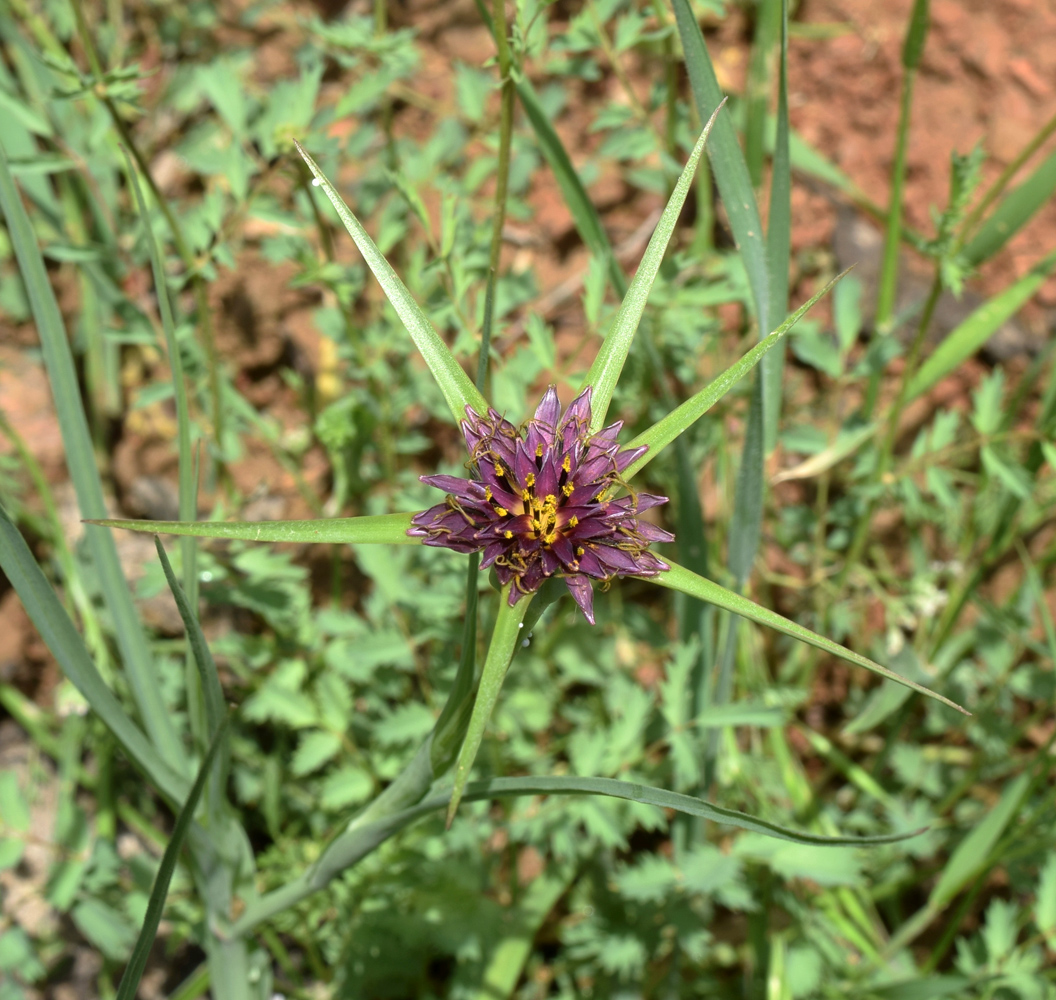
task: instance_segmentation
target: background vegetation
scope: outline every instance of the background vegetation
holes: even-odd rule
[[[1048,335],[1016,342],[1006,322],[1041,289],[1056,260],[1046,214],[1056,182],[1052,119],[1007,147],[959,145],[931,218],[913,206],[912,137],[934,24],[926,1],[901,10],[898,124],[875,133],[892,193],[861,189],[788,126],[795,68],[853,30],[791,10],[799,56],[787,61],[782,5],[588,0],[584,3],[238,4],[11,0],[0,12],[0,326],[4,624],[12,637],[0,686],[0,998],[114,995],[124,972],[146,964],[140,996],[531,997],[1053,997],[1056,897],[1051,713],[1056,636],[1051,614],[1056,393]],[[647,469],[648,488],[673,498],[662,518],[678,539],[661,553],[967,707],[969,718],[800,643],[635,579],[598,594],[594,629],[564,599],[526,630],[475,763],[477,778],[605,777],[671,790],[798,831],[800,842],[614,797],[539,795],[466,802],[448,831],[439,812],[403,829],[319,891],[263,910],[259,903],[318,861],[332,836],[406,769],[432,732],[467,654],[482,663],[498,601],[485,573],[479,577],[480,642],[467,631],[465,558],[429,548],[182,541],[168,551],[190,600],[178,612],[159,555],[146,537],[81,527],[82,516],[255,521],[420,511],[438,498],[417,476],[459,470],[466,459],[443,396],[292,144],[297,138],[330,177],[471,375],[485,330],[492,344],[487,396],[519,422],[552,380],[567,403],[583,380],[703,123],[730,84],[738,92],[718,121],[612,402],[630,440],[718,375],[840,270],[832,253],[794,251],[803,191],[877,218],[883,247],[768,359]],[[134,950],[152,895],[186,833],[153,950]],[[946,323],[943,309],[981,267],[984,293]],[[175,823],[199,766],[205,790],[197,825]],[[906,834],[918,835],[873,846],[818,846],[819,837]],[[1015,266],[1001,264],[1019,231],[1036,234]],[[211,741],[226,703],[236,707],[225,735]],[[924,284],[903,269],[911,252]]]

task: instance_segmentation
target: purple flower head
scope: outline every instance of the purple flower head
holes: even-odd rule
[[[513,583],[508,601],[512,605],[554,575],[560,576],[590,623],[594,624],[591,578],[605,582],[620,575],[652,576],[670,568],[648,550],[649,543],[672,541],[673,535],[638,517],[641,511],[668,502],[666,497],[639,493],[612,499],[623,483],[621,473],[647,450],[643,448],[621,450],[616,440],[622,421],[590,435],[591,389],[587,386],[562,415],[555,387],[550,385],[532,419],[520,431],[493,409],[483,418],[467,407],[462,427],[476,480],[443,475],[421,477],[422,481],[448,493],[445,501],[415,516],[407,533],[431,545],[466,553],[483,551],[483,569],[493,565],[502,584]]]

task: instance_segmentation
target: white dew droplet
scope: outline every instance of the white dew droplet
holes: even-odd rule
[[[320,178],[314,177],[311,182],[312,186],[316,187],[320,186],[322,182]]]

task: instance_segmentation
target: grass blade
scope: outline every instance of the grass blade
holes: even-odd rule
[[[106,516],[103,493],[80,393],[76,372],[63,321],[27,214],[12,179],[4,154],[0,149],[0,204],[18,262],[41,342],[51,390],[60,425],[67,465],[74,485],[81,514],[89,519]],[[89,529],[87,540],[102,593],[112,616],[115,636],[134,697],[145,728],[161,755],[182,771],[185,765],[185,754],[162,698],[151,654],[111,537],[104,531]]]
[[[20,533],[0,505],[0,566],[18,594],[28,615],[65,675],[85,698],[93,710],[123,746],[131,759],[170,801],[177,802],[184,798],[190,783],[172,768],[124,711],[94,665],[77,630],[46,579]]]
[[[741,459],[737,474],[734,498],[734,507],[728,532],[728,564],[739,588],[743,587],[749,577],[758,547],[762,524],[764,479],[765,383],[761,376],[756,378],[753,386]]]
[[[1031,773],[1022,773],[1006,789],[997,805],[978,823],[970,831],[953,852],[929,898],[928,907],[934,909],[944,907],[983,870],[989,862],[991,851],[1009,824],[1017,814],[1030,785]]]
[[[794,622],[676,564],[672,564],[670,570],[650,579],[663,586],[685,593],[755,622],[774,629],[856,665],[902,684],[921,694],[934,699],[966,715],[972,714],[945,697],[878,664]]]
[[[495,624],[468,727],[456,765],[454,785],[447,811],[447,825],[450,826],[456,812],[491,715],[493,711],[508,669],[520,641],[522,623],[531,601],[531,595],[525,596],[512,608],[508,603],[510,585],[506,584],[501,591],[499,612]]]
[[[433,375],[457,423],[463,419],[467,405],[480,414],[486,413],[487,403],[411,295],[407,288],[337,191],[303,147],[295,141],[296,148],[336,210],[342,222],[400,318]]]
[[[155,544],[169,588],[175,600],[186,631],[197,667],[204,698],[205,720],[208,734],[216,732],[226,716],[225,703],[216,665],[186,593],[179,583],[159,538],[155,537]]]
[[[535,133],[540,151],[553,172],[580,236],[588,248],[606,263],[606,271],[615,290],[622,298],[627,288],[627,280],[616,259],[612,245],[598,215],[560,138],[542,107],[529,81],[522,77],[515,82],[518,99]]]
[[[417,544],[420,540],[405,535],[414,513],[399,513],[345,518],[325,518],[301,520],[248,522],[196,522],[101,519],[88,522],[108,527],[142,532],[211,538],[277,542],[369,544],[374,543],[401,544]]]
[[[695,170],[724,101],[712,114],[696,143],[663,212],[632,281],[624,297],[611,327],[585,379],[585,383],[593,386],[591,428],[595,433],[603,426],[614,389],[621,373],[646,305],[648,296],[666,252],[667,247],[690,188]]]
[[[793,313],[775,330],[701,390],[628,444],[628,449],[647,444],[649,451],[625,470],[624,477],[629,480],[716,403],[775,346],[778,342],[848,271],[843,271]]]
[[[1056,152],[1042,162],[1028,179],[1008,193],[963,250],[963,255],[972,266],[977,266],[997,253],[1014,234],[1045,204],[1050,200],[1056,188]]]
[[[227,721],[224,717],[214,732],[210,745],[186,800],[180,810],[160,864],[149,899],[144,922],[118,988],[115,1000],[134,1000],[159,926],[172,877],[185,839],[191,825],[196,808],[214,760],[225,741]]]
[[[921,395],[980,349],[997,329],[1013,315],[1033,295],[1056,266],[1056,250],[1041,259],[1025,276],[982,305],[950,333],[919,368],[907,388],[906,395],[907,402]]]
[[[735,242],[744,262],[760,331],[770,329],[769,308],[770,297],[768,269],[761,222],[748,170],[730,116],[722,116],[717,122],[708,146],[709,159]],[[711,115],[723,98],[701,31],[688,0],[672,0],[688,73],[697,109],[702,119]]]
[[[530,81],[514,69],[516,94],[535,134],[539,149],[554,174],[581,238],[590,251],[604,261],[609,279],[621,299],[627,290],[627,279],[620,267],[607,234],[565,147],[542,106]],[[475,0],[479,14],[498,45],[494,19],[483,0]]]
[[[791,184],[790,129],[788,117],[787,51],[788,47],[788,0],[780,0],[780,48],[777,125],[773,156],[767,241],[767,256],[769,267],[770,316],[786,315],[788,310],[791,216]],[[785,349],[783,344],[763,362],[761,370],[764,387],[765,411],[764,443],[766,452],[772,451],[776,444],[781,405]]]
[[[888,207],[884,249],[877,297],[875,323],[878,330],[883,333],[891,319],[895,304],[898,264],[902,233],[903,193],[905,178],[910,118],[915,80],[929,25],[929,0],[915,0],[902,52],[903,79]]]

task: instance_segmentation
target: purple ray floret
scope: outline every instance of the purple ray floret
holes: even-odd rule
[[[612,499],[623,484],[621,473],[648,449],[621,449],[615,440],[622,425],[619,421],[592,435],[589,430],[591,390],[588,386],[561,415],[555,386],[549,387],[531,420],[519,430],[492,408],[484,418],[467,406],[463,427],[475,480],[443,475],[421,477],[422,481],[448,493],[445,501],[415,516],[407,533],[431,545],[466,553],[483,552],[482,568],[493,566],[502,584],[512,583],[509,604],[537,590],[549,576],[561,576],[589,622],[594,623],[591,578],[604,582],[618,576],[653,576],[670,568],[647,549],[650,543],[672,541],[674,535],[638,517],[641,511],[668,502],[666,497],[637,493]]]

